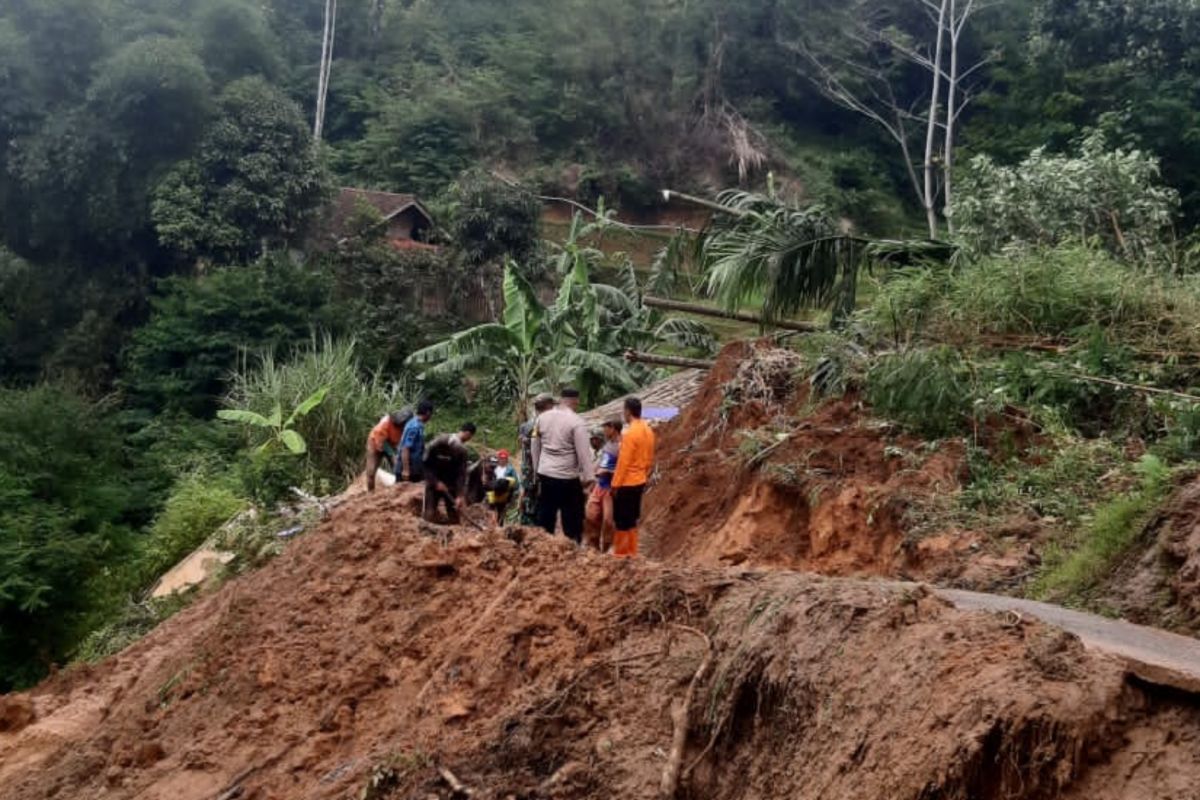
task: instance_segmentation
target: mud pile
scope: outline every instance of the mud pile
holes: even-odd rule
[[[918,499],[958,491],[965,466],[962,446],[951,441],[931,450],[922,442],[871,416],[853,394],[825,402],[814,397],[802,369],[765,343],[739,343],[726,347],[697,399],[678,419],[661,430],[658,461],[659,481],[647,502],[646,529],[650,554],[670,562],[778,567],[838,575],[884,575],[935,579],[962,572],[980,542],[976,536],[944,536],[921,541],[909,536],[909,510]]]
[[[425,527],[415,519],[404,491],[352,499],[263,570],[232,581],[108,662],[59,674],[28,695],[8,699],[10,730],[0,732],[0,782],[5,800],[106,797],[175,800],[341,798],[634,798],[655,797],[675,739],[672,711],[696,684],[682,721],[680,798],[1110,798],[1183,797],[1200,779],[1200,711],[1186,701],[1131,683],[1115,663],[1090,654],[1058,631],[1016,618],[959,612],[921,587],[790,574],[622,563],[574,549],[562,539],[528,531],[486,532]]]

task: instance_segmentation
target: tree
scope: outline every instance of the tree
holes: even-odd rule
[[[118,569],[133,544],[126,509],[137,504],[138,487],[125,456],[124,446],[112,417],[102,408],[90,404],[62,387],[45,385],[23,390],[0,389],[0,502],[4,509],[0,533],[0,692],[36,682],[54,661],[61,663],[86,626],[88,617],[107,599],[97,595],[94,584],[107,570]]]
[[[277,80],[283,72],[284,66],[279,54],[279,43],[267,23],[259,4],[242,0],[208,0],[197,8],[194,26],[200,43],[200,54],[211,77],[220,87],[243,77],[257,75],[270,80]]]
[[[599,251],[581,244],[607,224],[605,217],[586,225],[577,214],[566,241],[560,246],[556,266],[561,279],[554,304],[544,307],[520,267],[509,261],[504,274],[504,307],[502,321],[471,328],[411,355],[408,364],[425,368],[424,376],[455,375],[467,370],[479,370],[491,374],[493,392],[513,404],[523,422],[529,400],[536,392],[557,390],[570,383],[580,388],[584,403],[595,405],[615,393],[633,391],[652,377],[643,366],[624,362],[623,357],[628,350],[651,350],[662,344],[712,351],[715,340],[702,324],[682,320],[663,320],[659,313],[643,306],[632,263],[625,261],[622,268],[624,287],[591,282],[591,271],[605,258]]]
[[[1098,239],[1109,252],[1134,263],[1149,264],[1168,255],[1165,243],[1180,204],[1177,191],[1162,185],[1157,158],[1138,150],[1109,149],[1103,134],[1095,133],[1083,140],[1077,155],[1054,155],[1039,147],[1014,167],[1001,166],[984,154],[972,159],[953,211],[962,238],[980,252],[994,252],[1013,244],[1051,246],[1069,239]]]
[[[328,304],[331,285],[329,275],[296,266],[283,257],[244,267],[224,267],[194,278],[179,276],[165,279],[152,303],[153,312],[148,322],[133,333],[125,358],[123,386],[134,404],[153,411],[176,410],[207,419],[216,411],[242,351],[255,351],[287,345],[309,336],[314,329],[335,329],[335,320]]]
[[[801,32],[787,44],[802,58],[806,75],[829,100],[873,122],[896,143],[914,193],[926,215],[929,238],[937,239],[939,227],[938,198],[951,192],[953,159],[958,120],[971,99],[963,82],[991,61],[991,56],[981,56],[970,67],[962,68],[963,38],[970,20],[987,4],[981,0],[911,0],[900,6],[879,0],[856,0],[837,11],[824,0],[813,0],[799,25]],[[916,134],[924,129],[920,179],[915,168]],[[817,8],[821,22],[815,26],[807,24]]]
[[[503,182],[480,170],[463,173],[450,188],[448,209],[448,230],[454,242],[461,251],[469,264],[479,266],[509,259],[521,264],[532,260],[538,248],[542,208],[540,202],[529,192]]]
[[[180,164],[158,185],[153,205],[153,217],[161,242],[186,256],[230,262],[246,261],[268,250],[297,240],[328,197],[328,180],[297,106],[260,78],[244,78],[229,85],[218,98],[219,115],[201,141],[196,155]]]
[[[957,248],[941,242],[877,240],[851,235],[841,230],[820,207],[797,207],[760,195],[727,190],[712,207],[718,212],[696,242],[695,250],[704,272],[704,289],[731,313],[751,302],[761,303],[761,317],[766,325],[806,309],[829,309],[836,326],[855,309],[860,273],[875,266],[949,260]]]

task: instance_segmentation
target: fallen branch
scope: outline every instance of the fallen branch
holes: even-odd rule
[[[689,684],[684,698],[673,705],[671,713],[673,725],[673,737],[672,744],[660,783],[660,795],[664,798],[673,798],[677,792],[681,770],[684,750],[686,745],[690,712],[697,687],[707,673],[713,658],[713,648],[711,640],[706,634],[696,628],[680,625],[672,625],[674,628],[701,638],[706,645],[706,654]]]
[[[777,320],[767,324],[761,316],[742,312],[731,312],[701,304],[691,303],[650,296],[646,296],[642,299],[645,306],[664,310],[730,320],[768,326],[791,331],[807,333],[818,332],[825,329],[822,325],[809,322],[786,320]]]
[[[439,774],[456,796],[473,797],[476,793],[464,784],[448,767],[440,766],[437,769]]]
[[[1099,384],[1106,385],[1125,390],[1148,394],[1172,397],[1194,403],[1200,403],[1200,396],[1149,386],[1128,383],[1111,379],[1067,372],[1058,373],[1072,379]]]

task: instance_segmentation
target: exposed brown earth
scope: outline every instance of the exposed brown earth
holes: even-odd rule
[[[831,575],[896,576],[939,580],[975,569],[981,582],[989,573],[1017,569],[1021,565],[980,553],[981,537],[964,533],[919,539],[908,536],[907,511],[921,498],[958,491],[964,471],[963,447],[951,441],[930,451],[922,442],[867,414],[854,394],[831,401],[817,401],[796,375],[739,375],[740,364],[754,363],[750,351],[771,352],[766,344],[739,343],[726,349],[693,405],[660,433],[659,484],[651,494],[646,524],[650,555],[670,562],[786,568]],[[741,381],[759,388],[745,398],[727,389]]]
[[[700,798],[816,797],[829,798],[1183,798],[1200,776],[1200,711],[1191,700],[1130,681],[1119,663],[1084,650],[1076,639],[1036,622],[957,610],[927,590],[787,573],[620,563],[576,550],[561,539],[531,532],[490,533],[428,528],[415,521],[403,491],[352,500],[265,569],[230,582],[112,660],[60,674],[26,696],[37,719],[0,736],[0,780],[6,798],[353,798],[374,781],[376,797],[456,797],[445,774],[481,797],[647,797],[656,794],[673,737],[672,710],[711,648],[712,660],[688,714],[679,796]]]

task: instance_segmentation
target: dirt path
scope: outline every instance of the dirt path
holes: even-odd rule
[[[975,611],[1012,612],[1050,624],[1077,636],[1087,648],[1118,657],[1124,662],[1131,673],[1148,682],[1200,694],[1200,640],[1122,621],[1109,619],[1040,602],[964,591],[940,589],[936,592],[962,610]]]

